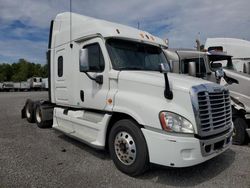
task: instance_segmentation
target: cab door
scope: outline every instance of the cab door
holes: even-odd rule
[[[78,92],[79,100],[79,104],[80,106],[85,108],[102,110],[105,108],[106,104],[106,100],[109,88],[109,80],[108,76],[109,68],[109,57],[108,57],[106,48],[102,39],[100,38],[95,38],[84,42],[79,46],[88,50],[88,57],[89,67],[88,76],[85,72],[80,72],[80,63],[79,66],[79,70],[80,74],[78,83],[79,85],[79,94]],[[97,83],[96,81],[89,78],[89,76],[93,78],[99,77],[102,76],[103,78],[103,83],[101,84]]]

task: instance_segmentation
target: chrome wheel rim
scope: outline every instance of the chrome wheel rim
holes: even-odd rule
[[[41,123],[41,110],[38,108],[37,107],[36,114],[36,119],[38,123]]]
[[[114,144],[115,152],[117,157],[122,163],[126,165],[130,165],[135,161],[136,157],[136,147],[135,142],[132,136],[128,133],[124,131],[122,132],[120,132],[116,135]]]

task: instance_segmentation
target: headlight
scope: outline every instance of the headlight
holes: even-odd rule
[[[160,115],[160,119],[161,125],[163,129],[164,130],[170,132],[188,133],[194,133],[194,130],[193,126],[188,120],[181,116],[177,114],[170,112],[161,112]]]

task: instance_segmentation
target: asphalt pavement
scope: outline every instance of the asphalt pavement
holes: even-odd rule
[[[250,146],[233,146],[228,150],[219,156],[199,165],[186,168],[169,168],[153,165],[144,175],[134,178],[126,175],[117,170],[109,156],[108,152],[96,150],[80,142],[68,137],[57,131],[52,129],[40,129],[34,124],[28,123],[25,119],[21,119],[21,110],[27,98],[36,99],[47,99],[48,95],[47,92],[0,92],[0,188],[9,187],[94,187],[158,187],[225,187],[250,188]]]

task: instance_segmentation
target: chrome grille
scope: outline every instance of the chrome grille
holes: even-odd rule
[[[231,108],[229,92],[228,90],[223,90],[219,92],[215,92],[201,91],[197,93],[198,101],[198,108],[200,124],[200,129],[201,135],[211,135],[208,133],[218,133],[228,129],[231,125]]]

